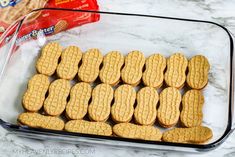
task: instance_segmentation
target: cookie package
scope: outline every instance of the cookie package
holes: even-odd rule
[[[44,35],[49,35],[58,33],[61,31],[85,24],[98,21],[100,17],[98,13],[96,14],[81,12],[71,14],[71,12],[65,11],[42,10],[31,12],[33,10],[41,8],[55,8],[76,9],[91,10],[98,11],[99,7],[96,0],[71,1],[65,0],[35,0],[37,1],[29,0],[6,0],[2,2],[4,3],[0,3],[0,37],[7,28],[13,24],[18,20],[23,18],[26,14],[27,16],[22,26],[21,32],[18,36],[17,41],[22,42],[36,37],[39,31],[43,31]],[[6,39],[3,44],[7,43],[11,38],[13,34],[17,27],[17,25],[12,26],[13,29],[6,34]],[[52,19],[48,18],[48,16],[55,17]]]

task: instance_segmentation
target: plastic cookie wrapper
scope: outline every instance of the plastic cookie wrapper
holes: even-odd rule
[[[99,144],[111,146],[116,146],[132,148],[136,149],[140,148],[152,150],[170,150],[194,152],[203,152],[215,149],[226,140],[226,139],[234,130],[235,125],[234,118],[234,44],[232,35],[226,28],[214,22],[180,18],[156,16],[120,13],[62,9],[51,9],[47,8],[47,12],[55,12],[65,13],[69,12],[74,15],[85,13],[86,17],[90,17],[99,14],[100,20],[92,23],[80,23],[80,26],[65,31],[63,30],[57,34],[48,34],[46,29],[36,30],[37,33],[31,34],[22,38],[22,33],[27,26],[24,20],[27,16],[5,31],[0,40],[0,80],[0,104],[2,108],[0,111],[0,124],[4,128],[11,134],[28,138],[59,141],[80,144]],[[56,41],[64,47],[74,45],[80,47],[82,53],[91,48],[98,48],[103,55],[113,50],[118,50],[124,55],[133,50],[139,50],[147,57],[155,53],[160,53],[166,58],[176,52],[182,52],[188,59],[199,54],[203,55],[208,59],[211,66],[209,73],[209,80],[208,84],[203,90],[205,101],[203,108],[203,120],[202,125],[211,128],[213,132],[213,138],[205,144],[174,143],[158,141],[148,141],[133,139],[122,138],[111,136],[102,136],[34,128],[17,125],[16,119],[19,114],[23,112],[21,103],[23,95],[27,87],[27,81],[36,73],[35,64],[41,49],[45,44],[52,41]],[[56,20],[52,15],[43,22],[49,24]],[[14,32],[10,39],[7,35],[12,31]],[[166,130],[155,124],[162,132]],[[35,20],[39,25],[42,21]],[[181,90],[182,94],[185,91]]]

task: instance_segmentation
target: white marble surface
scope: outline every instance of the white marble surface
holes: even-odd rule
[[[235,132],[217,149],[208,153],[199,154],[185,153],[166,151],[146,151],[139,149],[140,150],[121,149],[95,145],[93,146],[87,146],[66,144],[58,143],[50,141],[41,141],[25,139],[17,137],[13,135],[6,134],[6,131],[0,127],[0,156],[71,156],[140,156],[209,156],[224,156],[229,157],[235,156]],[[235,35],[235,0],[200,0],[196,1],[190,0],[154,0],[156,1],[148,0],[143,1],[139,0],[129,0],[123,1],[113,0],[99,1],[100,6],[101,10],[106,11],[124,12],[157,15],[199,19],[207,20],[211,20],[219,23],[229,28]],[[8,112],[4,112],[4,114],[8,114]]]

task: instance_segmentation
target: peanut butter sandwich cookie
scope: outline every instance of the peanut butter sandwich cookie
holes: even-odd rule
[[[106,121],[109,117],[110,113],[111,104],[113,97],[113,90],[111,86],[107,84],[99,84],[93,89],[92,94],[92,101],[88,108],[89,118],[94,121],[102,122]]]
[[[180,110],[179,109],[181,101],[181,95],[178,89],[177,89],[173,87],[167,87],[169,88],[165,88],[160,94],[160,104],[157,113],[158,120],[160,125],[167,128],[172,126],[176,124],[178,122],[180,114]]]
[[[103,66],[99,74],[100,80],[104,83],[112,85],[116,85],[120,80],[120,74],[121,68],[124,63],[124,57],[120,52],[116,51],[111,51],[104,57],[103,62]]]
[[[121,72],[121,77],[124,82],[131,85],[136,86],[140,83],[142,75],[142,70],[144,66],[145,62],[145,58],[142,52],[135,50],[137,51],[131,51],[125,58],[125,63],[124,67]]]
[[[164,79],[164,71],[166,67],[166,61],[165,57],[164,57],[160,54],[154,54],[152,55],[146,59],[146,63],[145,64],[146,68],[144,72],[142,77],[143,83],[147,86],[156,88],[160,88],[162,86]]]
[[[112,106],[111,111],[111,115],[113,120],[118,123],[123,122],[129,122],[132,118],[134,111],[134,105],[136,97],[136,93],[134,88],[132,86],[126,84],[119,86],[115,91],[114,96],[114,100],[115,100],[113,105]]]
[[[78,133],[91,134],[99,135],[108,136],[112,135],[112,129],[110,125],[104,122],[91,122],[83,120],[70,120],[72,121],[68,121],[65,125],[65,130],[69,132],[74,132]]]
[[[61,114],[64,110],[66,106],[67,102],[67,98],[69,94],[71,86],[69,81],[61,79],[58,79],[51,83],[51,84],[49,87],[49,94],[45,101],[44,102],[44,110],[48,115],[57,116]]]
[[[42,115],[38,113],[24,112],[26,113],[21,113],[18,117],[18,122],[22,125],[26,125],[30,127],[36,128],[40,128],[56,130],[63,130],[64,126],[64,121],[57,117],[49,116]]]
[[[118,136],[120,137],[136,139],[148,140],[155,141],[160,141],[162,137],[162,134],[159,129],[154,127],[155,126],[144,126],[128,123],[122,123],[114,125],[113,129],[113,133]]]
[[[68,22],[65,20],[60,20],[55,24],[54,31],[55,34],[67,29],[68,25]]]
[[[82,64],[79,69],[78,72],[78,76],[81,81],[89,83],[94,82],[97,78],[99,74],[99,68],[102,62],[103,58],[103,57],[99,49],[90,49],[84,54],[83,55],[82,60]]]
[[[39,73],[50,76],[55,73],[58,63],[59,57],[60,57],[62,52],[62,48],[59,44],[55,42],[50,42],[52,43],[49,43],[45,46],[44,47],[41,52],[41,55],[36,64],[36,68]]]
[[[206,57],[205,57],[201,55],[197,55],[197,56],[192,57],[189,62],[188,68],[187,83],[191,88],[196,89],[201,89],[205,87],[207,85],[208,81],[208,74],[210,67],[210,65]]]
[[[157,105],[159,98],[157,91],[154,88],[150,87],[144,87],[146,88],[142,88],[137,94],[137,105],[134,112],[134,116],[137,123],[143,125],[151,125],[155,122],[157,114]]]
[[[57,74],[60,78],[70,80],[74,78],[78,71],[78,65],[82,57],[82,53],[80,49],[81,48],[79,48],[75,46],[69,46],[63,51],[61,57],[61,61],[58,66],[57,69]]]
[[[70,99],[66,107],[66,116],[70,119],[81,119],[85,116],[87,112],[89,99],[91,98],[91,95],[92,89],[90,85],[90,84],[82,82],[83,83],[78,83],[74,86],[72,88],[70,94]]]
[[[167,59],[167,70],[164,77],[165,81],[168,86],[178,88],[182,88],[184,85],[186,78],[186,74],[185,74],[187,67],[188,63],[187,59],[183,54],[179,53],[175,53]]]
[[[180,117],[181,123],[184,125],[182,126],[189,127],[199,126],[202,124],[202,120],[203,116],[202,109],[204,102],[204,98],[201,92],[202,91],[196,90],[189,90],[189,91],[185,93],[182,99],[182,109]]]
[[[186,128],[175,128],[171,130],[164,132],[163,135],[162,140],[166,142],[183,143],[196,143],[196,144],[208,142],[207,141],[212,138],[213,134],[210,128],[202,126],[196,126],[198,127]]]
[[[45,101],[45,96],[50,84],[48,76],[46,76],[42,74],[36,74],[29,80],[27,90],[23,97],[22,103],[24,108],[25,109],[29,111],[34,112],[40,110],[43,105],[44,99]]]

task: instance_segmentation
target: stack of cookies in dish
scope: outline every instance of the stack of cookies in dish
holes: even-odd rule
[[[167,58],[162,55],[157,53],[150,56],[146,56],[141,52],[137,50],[132,51],[125,55],[118,51],[112,51],[103,56],[100,50],[95,48],[90,49],[83,53],[78,46],[71,46],[64,48],[54,41],[44,46],[36,63],[37,73],[28,81],[28,87],[23,97],[22,102],[25,112],[19,115],[18,119],[19,125],[26,125],[30,127],[67,131],[72,132],[105,136],[117,136],[123,138],[128,138],[157,141],[188,143],[203,143],[209,140],[212,136],[212,132],[210,128],[202,126],[204,98],[202,90],[208,83],[208,74],[210,67],[209,63],[206,57],[199,55],[193,56],[189,60],[181,53],[176,53]],[[161,128],[172,128],[170,129],[160,129]]]

